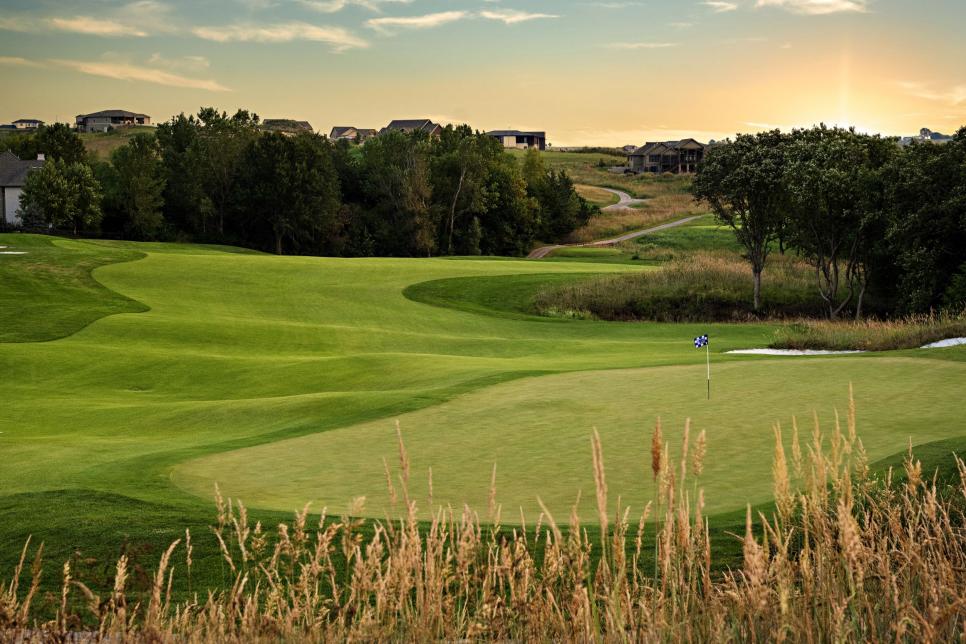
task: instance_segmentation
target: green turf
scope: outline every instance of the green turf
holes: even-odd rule
[[[639,504],[650,492],[645,449],[655,416],[664,416],[669,437],[677,440],[686,414],[709,433],[708,506],[723,511],[769,498],[770,423],[817,410],[827,420],[855,382],[861,433],[874,459],[902,451],[910,435],[916,444],[966,435],[958,398],[966,371],[966,348],[830,359],[785,360],[726,356],[724,350],[766,345],[775,330],[767,325],[674,325],[535,320],[525,309],[532,288],[551,279],[577,279],[581,274],[634,269],[620,264],[489,259],[339,259],[276,257],[208,247],[52,240],[0,234],[0,245],[25,247],[29,255],[0,257],[2,312],[0,441],[5,465],[0,470],[0,565],[20,554],[10,550],[32,532],[56,555],[75,551],[117,554],[116,539],[157,545],[185,525],[201,531],[212,518],[210,493],[217,480],[227,494],[245,496],[269,522],[310,500],[342,508],[350,496],[368,496],[370,512],[378,511],[383,490],[382,457],[393,457],[392,420],[401,418],[415,466],[413,489],[424,498],[426,471],[433,466],[437,502],[484,499],[493,461],[499,463],[498,495],[505,508],[531,507],[538,493],[556,513],[566,514],[578,487],[589,495],[589,436],[593,425],[602,431],[611,495]],[[713,338],[716,381],[713,402],[704,401],[703,354],[691,348],[691,338],[707,331]]]

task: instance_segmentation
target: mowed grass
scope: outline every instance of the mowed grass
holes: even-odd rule
[[[498,466],[498,499],[514,514],[516,504],[530,509],[537,493],[565,517],[578,487],[588,494],[588,439],[593,425],[603,433],[612,495],[640,501],[649,493],[645,445],[656,416],[664,416],[667,432],[680,432],[686,415],[708,431],[717,456],[724,453],[741,473],[722,473],[709,500],[718,508],[735,508],[749,499],[768,499],[770,422],[841,408],[849,382],[855,382],[863,434],[877,455],[901,452],[910,436],[915,444],[966,434],[953,388],[963,385],[962,349],[804,361],[731,357],[722,351],[768,345],[776,328],[766,325],[633,324],[535,319],[527,313],[528,297],[549,280],[585,279],[587,274],[641,269],[619,263],[488,259],[369,259],[281,258],[216,247],[57,240],[2,234],[0,245],[37,248],[24,256],[0,256],[4,330],[20,338],[0,343],[4,396],[1,408],[0,537],[8,564],[28,533],[47,543],[52,559],[76,551],[116,554],[121,545],[169,541],[172,516],[202,532],[212,516],[210,497],[215,481],[256,508],[267,523],[310,500],[342,508],[349,498],[367,495],[369,512],[377,512],[385,489],[381,458],[394,456],[393,420],[400,418],[420,484],[433,466],[436,500],[451,503],[484,496],[494,460]],[[714,400],[704,401],[703,356],[690,343],[701,332],[712,334],[716,377]],[[26,269],[28,260],[52,267],[44,276]],[[52,510],[66,518],[54,524],[43,516]],[[33,306],[42,306],[42,316],[27,315]],[[50,330],[33,330],[41,317]]]
[[[715,364],[713,400],[705,400],[705,365],[573,373],[533,378],[506,383],[460,396],[456,400],[398,417],[413,465],[410,488],[427,520],[436,506],[487,508],[491,470],[497,466],[497,498],[506,511],[504,522],[520,522],[521,510],[531,523],[541,514],[537,496],[561,519],[579,496],[581,516],[590,521],[595,511],[593,472],[588,465],[591,431],[599,429],[607,465],[608,489],[638,515],[657,492],[650,475],[649,443],[655,418],[662,417],[665,437],[675,449],[680,447],[686,417],[691,417],[692,438],[705,429],[711,455],[702,480],[711,514],[769,501],[773,493],[768,481],[775,435],[764,417],[784,421],[790,440],[792,415],[798,416],[805,437],[812,427],[812,410],[820,410],[824,427],[832,428],[834,408],[846,412],[848,381],[859,382],[856,397],[863,442],[872,460],[888,457],[911,438],[915,444],[945,438],[953,426],[966,435],[957,411],[944,401],[956,397],[966,379],[966,364],[892,357],[884,360],[857,359],[782,360]],[[368,515],[379,517],[394,514],[382,460],[392,464],[392,478],[398,486],[398,444],[393,421],[386,419],[180,464],[172,474],[176,484],[203,495],[217,479],[223,490],[261,507],[289,508],[307,500],[336,514],[346,512],[357,497],[365,497]],[[902,404],[887,403],[897,382],[905,383]],[[430,469],[433,489],[430,507]]]
[[[615,194],[596,186],[578,185],[575,187],[578,194],[592,204],[602,208],[618,203],[619,199]]]

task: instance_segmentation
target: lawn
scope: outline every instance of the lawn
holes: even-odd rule
[[[676,444],[687,416],[710,436],[706,485],[709,508],[723,512],[770,498],[771,424],[819,412],[828,429],[834,408],[844,410],[848,383],[855,383],[861,434],[872,458],[892,456],[912,444],[966,436],[958,395],[966,378],[965,348],[818,359],[754,358],[724,355],[728,349],[765,346],[775,334],[772,325],[631,324],[539,319],[527,313],[528,296],[547,282],[642,268],[615,262],[478,259],[344,259],[276,257],[214,247],[76,241],[7,234],[0,243],[28,254],[0,256],[0,364],[4,393],[0,422],[4,466],[0,471],[0,566],[10,566],[27,534],[47,544],[52,562],[78,551],[94,559],[143,544],[149,554],[188,526],[201,544],[212,515],[211,495],[216,481],[227,495],[242,497],[268,525],[308,501],[337,511],[364,495],[368,513],[381,516],[386,500],[382,458],[395,464],[394,420],[399,419],[415,466],[412,485],[424,511],[428,470],[433,469],[435,503],[485,502],[493,462],[498,468],[498,499],[513,517],[521,505],[534,520],[536,495],[565,518],[578,490],[592,494],[589,437],[594,426],[602,432],[610,494],[638,507],[651,493],[647,445],[656,416],[664,418],[667,436]],[[711,334],[715,377],[713,399],[705,401],[704,355],[690,346],[693,336]]]

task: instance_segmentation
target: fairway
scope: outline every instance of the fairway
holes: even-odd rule
[[[396,467],[394,420],[399,418],[414,465],[412,487],[424,510],[428,469],[433,468],[436,503],[485,507],[492,465],[498,463],[498,497],[511,521],[521,505],[532,518],[538,494],[553,512],[565,517],[578,489],[591,494],[589,436],[596,425],[603,438],[610,494],[638,507],[652,496],[647,448],[655,417],[663,416],[666,435],[676,448],[686,416],[710,436],[706,483],[709,508],[717,512],[768,499],[773,422],[798,415],[805,435],[814,408],[830,432],[833,408],[844,412],[849,381],[855,383],[861,434],[872,458],[901,452],[911,436],[913,444],[966,435],[959,394],[966,377],[966,347],[870,356],[794,360],[725,356],[723,351],[767,345],[774,328],[767,325],[624,324],[489,313],[474,295],[474,279],[463,280],[470,306],[460,308],[408,299],[403,291],[416,284],[455,278],[478,278],[489,294],[500,275],[564,275],[641,269],[613,263],[485,259],[341,259],[277,257],[209,247],[73,241],[0,234],[2,246],[33,245],[32,254],[2,257],[0,278],[15,283],[41,251],[66,264],[94,262],[93,282],[50,294],[29,288],[5,292],[3,321],[13,340],[0,344],[5,403],[0,410],[1,486],[9,503],[28,493],[108,493],[208,517],[214,483],[256,508],[292,510],[309,501],[341,511],[354,497],[368,497],[367,511],[380,516],[387,504],[382,459]],[[716,378],[713,401],[704,400],[704,353],[694,350],[690,340],[703,332],[711,335]],[[40,305],[47,323],[41,329],[19,314]],[[24,536],[16,525],[7,525],[2,536],[14,543]]]

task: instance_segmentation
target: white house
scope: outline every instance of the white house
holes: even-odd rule
[[[39,155],[37,160],[24,161],[11,152],[7,151],[0,154],[0,206],[2,206],[0,222],[0,227],[20,227],[20,203],[22,190],[29,172],[34,169],[39,168],[44,162],[43,155]]]

